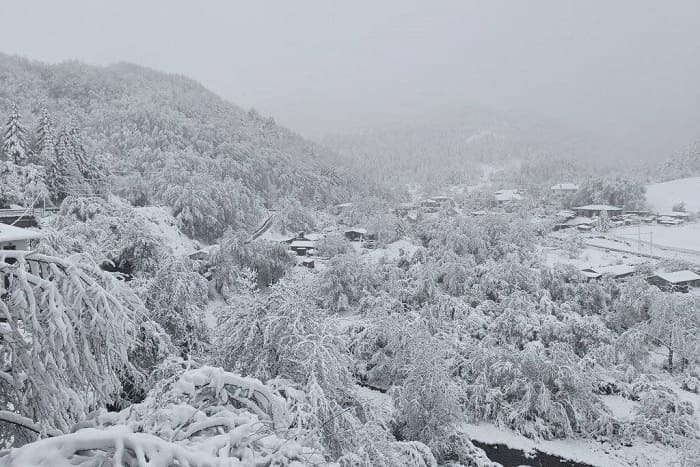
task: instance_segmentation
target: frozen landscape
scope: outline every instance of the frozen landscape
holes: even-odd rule
[[[439,467],[700,467],[700,114],[692,97],[700,80],[697,52],[699,6],[689,3],[673,10],[648,2],[620,5],[533,2],[432,4],[412,2],[342,4],[213,2],[205,7],[163,2],[102,5],[80,2],[2,5],[0,68],[0,467],[227,467]],[[646,30],[664,27],[664,33],[650,38]]]

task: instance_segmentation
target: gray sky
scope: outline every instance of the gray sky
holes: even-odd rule
[[[465,1],[357,0],[348,1],[296,0],[264,1],[102,1],[96,0],[46,1],[21,0],[0,2],[0,51],[50,62],[72,59],[98,64],[128,61],[190,76],[226,98],[246,108],[253,107],[305,135],[317,138],[326,132],[406,118],[472,103],[497,110],[514,110],[560,120],[615,142],[619,146],[639,153],[665,155],[700,136],[700,0]]]

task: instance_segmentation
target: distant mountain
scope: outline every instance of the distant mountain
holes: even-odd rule
[[[172,206],[175,214],[192,235],[208,239],[216,238],[227,227],[241,228],[250,227],[258,222],[265,204],[274,204],[284,197],[298,198],[303,204],[320,206],[347,200],[353,192],[365,190],[366,186],[330,166],[327,161],[336,159],[329,151],[276,124],[273,119],[261,117],[254,110],[246,111],[222,99],[192,80],[130,64],[96,67],[73,62],[50,65],[0,54],[0,119],[5,119],[13,103],[18,105],[28,133],[33,136],[43,107],[47,108],[54,121],[56,134],[62,127],[81,127],[83,143],[89,153],[105,155],[113,172],[118,175],[116,190],[136,204],[162,203]]]
[[[521,115],[505,115],[478,108],[466,108],[458,112],[450,112],[439,117],[428,117],[416,121],[395,123],[372,128],[366,128],[327,136],[322,142],[341,155],[345,163],[354,164],[355,170],[369,177],[379,176],[395,186],[415,183],[431,188],[446,184],[474,182],[481,175],[482,165],[503,166],[543,159],[572,161],[590,159],[599,152],[590,142],[584,143],[580,136],[556,123]]]
[[[649,173],[651,179],[658,181],[665,181],[680,178],[700,175],[700,140],[694,142],[683,149],[674,154],[665,161],[650,168]],[[700,192],[697,196],[700,197]]]

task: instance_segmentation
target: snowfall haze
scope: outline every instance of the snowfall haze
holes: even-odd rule
[[[700,4],[696,1],[384,1],[376,2],[248,1],[14,1],[0,5],[0,467],[117,465],[131,467],[211,466],[448,467],[568,466],[573,467],[700,467],[700,117]]]
[[[326,134],[393,121],[412,121],[473,106],[524,116],[551,119],[587,135],[614,157],[651,158],[669,154],[698,136],[700,123],[700,33],[700,2],[681,0],[670,3],[651,1],[436,1],[331,2],[295,1],[243,2],[214,1],[203,4],[182,1],[46,2],[30,1],[1,3],[0,50],[49,62],[75,59],[98,65],[126,61],[192,77],[234,103],[256,109],[308,137],[318,138]]]

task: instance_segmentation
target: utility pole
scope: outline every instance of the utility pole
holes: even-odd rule
[[[641,222],[640,222],[637,224],[638,228],[638,252],[641,252],[642,245],[641,242]]]
[[[649,233],[650,239],[649,243],[650,245],[650,254],[653,255],[653,242],[652,235],[653,237],[653,232],[650,231]]]

